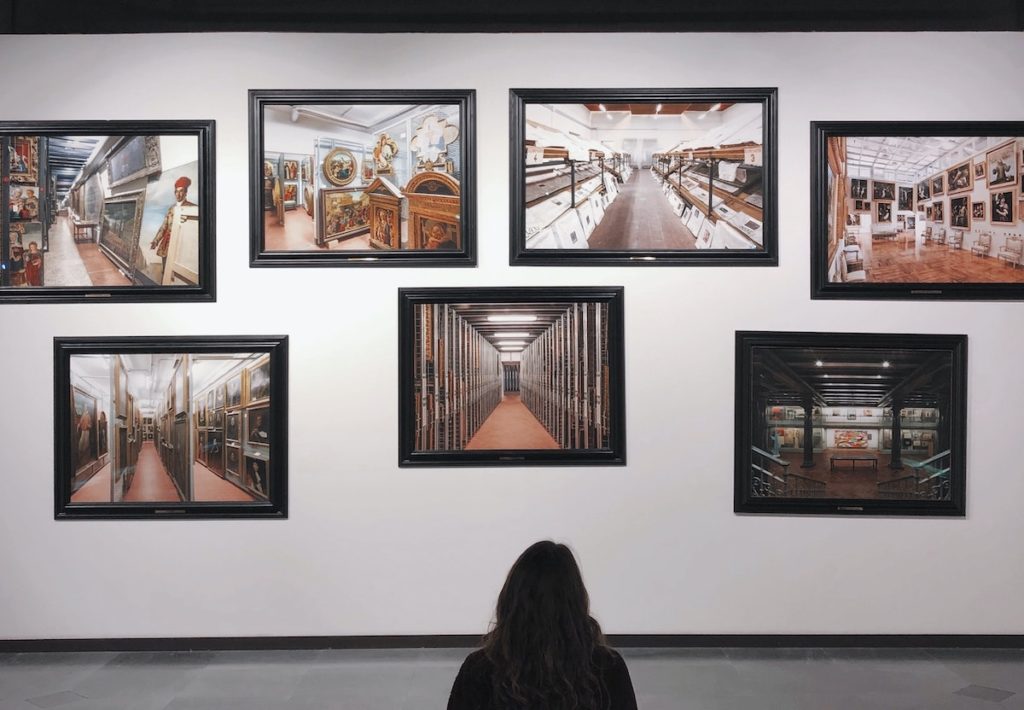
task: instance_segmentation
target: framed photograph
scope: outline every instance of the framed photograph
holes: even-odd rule
[[[983,161],[979,162],[975,162],[973,168],[974,181],[984,181],[986,178],[986,163]]]
[[[1015,226],[1016,222],[1015,208],[1016,200],[1013,190],[1005,190],[1003,191],[995,191],[990,193],[990,222],[993,226],[1000,225]]]
[[[966,481],[967,341],[966,335],[918,335],[863,333],[740,332],[736,333],[736,377],[734,511],[744,513],[965,516]],[[797,410],[791,421],[774,421],[770,412],[781,406]]]
[[[876,200],[896,201],[896,183],[872,180],[872,200]]]
[[[0,302],[166,302],[215,300],[214,122],[197,120],[152,121],[0,121],[0,151],[8,155],[9,184],[0,200],[7,203],[0,213]]]
[[[476,262],[475,90],[250,90],[249,95],[250,150],[250,261],[252,266],[474,266]],[[283,177],[263,167],[268,159],[290,150],[295,136],[301,134],[313,150],[309,179],[302,178],[302,163],[294,161],[299,180],[288,178],[289,159],[282,162]],[[285,210],[289,204],[306,208]]]
[[[624,396],[623,291],[622,287],[512,288],[473,288],[401,289],[399,293],[399,466],[420,466],[624,465],[626,454]]]
[[[946,184],[947,194],[952,195],[965,192],[972,192],[974,185],[974,179],[972,165],[974,160],[968,160],[951,167],[946,170]]]
[[[55,518],[60,519],[89,518],[141,518],[154,519],[287,517],[287,336],[209,337],[171,337],[54,338],[55,465],[54,470]],[[210,409],[227,381],[251,370],[266,362],[268,396],[259,409],[265,417],[266,443],[258,447],[238,447],[242,412],[232,412],[224,419],[224,409]],[[241,482],[241,454],[258,460],[259,486]],[[186,403],[181,414],[175,417],[176,407],[162,400],[176,397],[177,386],[172,380],[180,374]],[[143,436],[140,429],[153,409],[159,419],[157,437]]]
[[[1016,141],[1012,140],[1000,146],[986,154],[987,176],[987,185],[990,190],[995,190],[1017,185],[1019,178],[1019,172],[1018,155],[1016,147]]]
[[[850,197],[851,199],[860,200],[864,200],[868,199],[868,180],[865,179],[851,178]]]
[[[1024,270],[1001,269],[998,260],[979,258],[977,249],[949,248],[949,244],[1001,243],[1014,227],[1018,184],[990,192],[990,180],[975,180],[974,164],[1015,161],[1024,131],[1024,121],[966,122],[828,122],[811,123],[812,198],[811,203],[811,297],[817,299],[1024,300]],[[857,201],[844,193],[854,179],[873,179],[877,175],[884,184],[894,184],[900,216],[876,201],[870,224],[861,226],[861,245],[849,245],[846,234],[849,211],[859,212]],[[912,231],[905,218],[916,206],[918,218]],[[997,202],[1002,221],[992,222]],[[916,205],[908,200],[912,191],[917,196]],[[979,210],[974,203],[989,205]],[[986,236],[977,230],[994,232]]]
[[[971,213],[972,221],[986,221],[986,202],[971,202]]]
[[[914,188],[911,186],[902,186],[899,188],[898,201],[898,211],[914,211]]]
[[[963,196],[949,198],[950,214],[950,226],[958,229],[969,230],[971,227],[971,213],[970,196],[965,195]]]
[[[510,184],[511,188],[510,263],[514,265],[777,265],[777,141],[775,88],[733,88],[721,89],[511,89]],[[572,212],[578,213],[584,227],[582,240],[570,241],[552,237]],[[592,208],[598,200],[604,204],[600,213]],[[708,239],[700,239],[705,223]],[[634,138],[642,130],[643,140]]]

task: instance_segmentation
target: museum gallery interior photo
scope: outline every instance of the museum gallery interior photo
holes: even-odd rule
[[[268,252],[327,250],[456,250],[461,248],[460,210],[461,180],[460,118],[458,105],[415,105],[388,103],[341,104],[318,105],[266,105],[263,118],[264,141],[262,191],[265,223],[263,249]]]
[[[754,350],[753,381],[751,483],[753,495],[810,498],[944,500],[950,498],[950,368],[953,362],[948,353],[904,351],[760,348]]]
[[[418,451],[500,449],[606,449],[610,443],[608,335],[608,304],[580,302],[575,303],[527,303],[420,304],[416,306],[414,367],[416,427],[415,440]]]
[[[0,9],[0,60],[10,84],[0,108],[0,445],[4,513],[0,518],[0,710],[470,710],[449,698],[456,679],[482,669],[481,694],[501,695],[523,660],[478,652],[489,637],[512,654],[604,672],[602,651],[585,663],[599,624],[637,701],[576,710],[962,710],[1024,707],[1024,532],[1020,402],[1024,401],[1024,91],[1024,19],[1009,0],[786,5],[730,0],[709,4],[509,4],[398,0],[336,4],[117,2],[13,2]],[[539,540],[566,543],[583,576],[534,586],[515,561]],[[577,693],[579,675],[564,672],[528,691]],[[509,602],[531,620],[525,642],[508,618]],[[544,563],[529,572],[544,583],[556,570]],[[514,710],[556,707],[527,700]]]
[[[610,101],[581,104],[527,103],[525,113],[526,249],[663,250],[721,249],[756,250],[763,249],[763,125],[761,104],[719,101],[700,103],[638,102],[617,104]]]
[[[71,503],[223,502],[267,499],[269,486],[268,469],[271,454],[269,377],[266,358],[261,354],[184,354],[127,353],[71,356],[71,408],[70,433],[72,465]]]
[[[859,284],[887,282],[933,283],[1024,283],[1024,233],[1019,222],[1018,203],[1023,196],[1019,175],[1020,151],[1024,149],[1024,138],[1001,136],[841,136],[829,138],[829,166],[836,178],[829,216],[833,231],[829,246],[829,281]]]
[[[9,158],[7,207],[0,222],[8,252],[4,254],[3,287],[81,287],[179,286],[199,284],[199,222],[198,145],[195,137],[179,135],[19,135],[3,139]]]

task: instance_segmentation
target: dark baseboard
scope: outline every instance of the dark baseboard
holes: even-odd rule
[[[480,635],[390,635],[384,636],[213,637],[173,638],[0,639],[0,653],[91,652],[103,651],[126,652],[133,651],[166,652],[240,650],[391,649],[446,648],[472,648],[479,645]],[[760,648],[895,648],[1024,649],[1024,634],[995,635],[987,634],[753,634],[612,634],[607,637],[611,645],[620,648],[710,648],[733,647]]]

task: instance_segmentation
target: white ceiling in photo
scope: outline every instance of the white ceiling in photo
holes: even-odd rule
[[[1007,137],[969,137],[939,136],[917,137],[888,136],[884,137],[847,137],[847,168],[849,176],[874,178],[906,182],[918,181],[1006,141]]]

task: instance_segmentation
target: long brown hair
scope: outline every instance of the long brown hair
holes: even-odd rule
[[[599,710],[610,702],[595,665],[595,652],[607,648],[598,622],[590,615],[589,598],[574,556],[568,546],[542,540],[532,545],[521,554],[511,569],[498,598],[494,626],[484,638],[483,651],[493,665],[493,700],[499,710]]]

